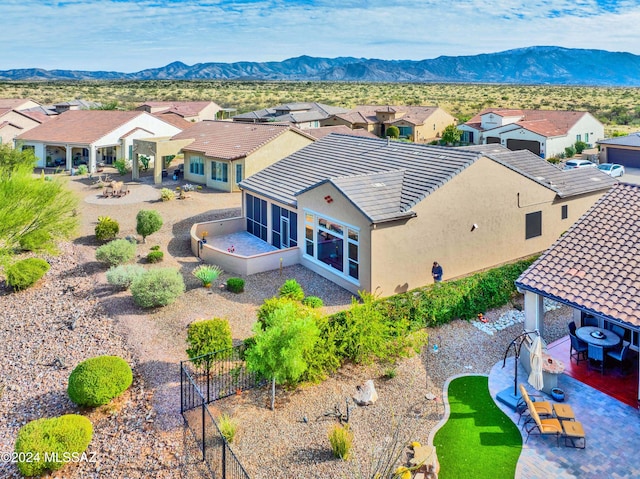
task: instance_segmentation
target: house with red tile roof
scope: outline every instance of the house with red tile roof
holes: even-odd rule
[[[373,133],[379,137],[385,137],[387,127],[394,126],[399,128],[401,138],[405,138],[418,143],[430,142],[439,138],[446,126],[456,123],[456,119],[444,110],[435,106],[399,106],[361,105],[345,113],[338,113],[321,122],[322,126],[345,125],[352,129],[363,129]]]
[[[487,108],[463,124],[457,126],[462,132],[461,142],[471,144],[488,144],[497,143],[511,150],[519,150],[526,149],[544,158],[549,158],[563,154],[566,148],[572,146],[578,141],[584,142],[590,147],[604,137],[604,126],[590,113],[581,111],[533,110],[497,108]]]
[[[21,134],[30,130],[36,127],[42,123],[45,119],[40,119],[33,115],[10,108],[0,108],[0,144],[6,144],[13,147],[15,138]]]
[[[36,108],[40,106],[40,104],[31,99],[13,98],[0,98],[0,109],[12,109],[18,111],[24,110],[32,108]]]
[[[181,147],[184,154],[184,179],[190,182],[206,185],[214,189],[228,192],[239,191],[238,184],[245,178],[255,173],[315,141],[315,138],[304,131],[289,125],[267,124],[249,124],[225,121],[203,121],[172,137],[172,141],[183,140],[193,140],[189,145]]]
[[[213,101],[148,101],[135,108],[139,111],[144,111],[163,118],[175,117],[180,118],[188,122],[196,122],[206,120],[215,120],[218,113],[222,108]]]
[[[572,307],[574,311],[574,320],[579,327],[586,316],[595,317],[599,327],[610,331],[614,326],[623,333],[622,342],[628,342],[631,349],[637,351],[640,347],[640,185],[618,183],[597,201],[583,216],[516,280],[516,287],[525,294],[525,329],[544,331],[544,309],[539,306],[545,297]]]
[[[368,137],[371,138],[377,138],[377,136],[371,132],[361,128],[353,129],[345,125],[338,125],[334,126],[325,126],[317,128],[311,128],[303,131],[317,139],[319,139],[332,133],[336,133],[348,135]]]
[[[175,135],[182,130],[157,117],[145,112],[137,111],[95,110],[69,110],[30,130],[19,135],[16,139],[22,149],[32,149],[37,159],[37,167],[60,166],[68,170],[81,164],[88,164],[90,172],[95,172],[99,163],[111,164],[118,158],[133,160],[133,139],[149,138]]]

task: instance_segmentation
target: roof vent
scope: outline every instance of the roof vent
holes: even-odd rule
[[[378,183],[372,183],[371,186],[375,188],[379,188],[387,186],[385,185],[387,184],[380,182],[376,182]]]

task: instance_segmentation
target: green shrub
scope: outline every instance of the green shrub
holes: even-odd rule
[[[383,374],[383,377],[386,379],[392,379],[396,377],[397,375],[397,369],[394,367],[390,367],[386,368]]]
[[[570,146],[565,148],[565,154],[567,158],[571,158],[575,156],[576,152],[576,149],[572,146]]]
[[[150,248],[151,251],[158,251],[160,250],[160,246],[159,245],[155,245]]]
[[[222,272],[222,269],[216,265],[202,264],[193,270],[192,274],[197,278],[201,280],[203,286],[209,286],[219,277]]]
[[[38,258],[29,258],[27,259],[21,260],[8,267],[5,272],[7,284],[17,291],[23,290],[31,286],[44,276],[50,267],[49,263],[42,259]]]
[[[98,222],[95,227],[95,232],[96,238],[100,241],[108,241],[112,240],[116,237],[119,232],[119,225],[117,221],[112,219],[108,216],[102,216],[98,218]]]
[[[304,297],[304,292],[302,288],[298,282],[294,279],[288,279],[282,286],[279,291],[280,297],[287,298],[298,301],[302,301]]]
[[[85,175],[88,173],[88,169],[87,165],[81,164],[83,165],[79,165],[77,170],[79,175]]]
[[[228,443],[232,443],[236,434],[238,425],[236,420],[224,412],[219,418],[219,425],[220,433],[224,436]]]
[[[348,425],[344,426],[336,424],[329,430],[328,436],[334,457],[345,460],[349,459],[351,452],[353,441],[353,434],[350,430]]]
[[[387,127],[385,135],[388,137],[393,138],[399,138],[400,134],[399,128],[394,125],[390,125],[392,126]]]
[[[302,303],[306,306],[313,308],[320,308],[324,305],[322,299],[316,296],[306,296],[302,301]]]
[[[15,452],[29,459],[28,461],[18,461],[17,466],[21,474],[25,476],[39,476],[44,474],[48,471],[54,471],[61,468],[73,458],[69,455],[76,454],[80,455],[86,450],[92,439],[93,429],[91,422],[84,416],[73,414],[69,414],[57,417],[38,419],[30,422],[23,426],[18,432],[15,445]]]
[[[142,275],[145,271],[144,267],[137,265],[121,265],[112,267],[107,271],[106,276],[107,282],[112,285],[127,290],[131,285],[135,279]]]
[[[115,356],[98,356],[84,361],[77,365],[70,375],[67,390],[70,399],[77,405],[93,407],[106,404],[115,398],[119,396],[131,386],[133,379],[132,371],[128,363],[122,358]]]
[[[326,379],[327,375],[333,373],[340,367],[342,355],[338,349],[338,329],[335,322],[331,320],[329,316],[322,316],[316,315],[315,318],[316,325],[320,333],[318,338],[312,350],[304,355],[304,359],[307,363],[307,368],[299,380],[302,381],[316,383]]]
[[[157,263],[162,261],[164,256],[164,254],[162,251],[154,250],[155,251],[151,251],[148,253],[146,258],[148,263]]]
[[[125,239],[116,239],[96,249],[96,260],[109,264],[110,266],[114,266],[128,262],[134,259],[136,252],[136,245]]]
[[[261,326],[264,330],[268,324],[268,318],[272,315],[275,310],[283,307],[287,307],[287,305],[292,303],[297,304],[289,298],[283,297],[274,297],[265,300],[258,310],[257,315],[257,319]]]
[[[158,268],[145,271],[141,276],[135,279],[131,285],[131,292],[135,303],[139,306],[146,308],[168,305],[172,303],[181,295],[185,292],[185,284],[182,276],[176,269],[168,268]]]
[[[228,321],[218,318],[212,318],[214,319],[204,320],[193,322],[189,325],[187,333],[187,342],[189,347],[186,351],[189,358],[192,359],[211,353],[231,348],[232,346],[232,336],[230,327]],[[199,361],[193,361],[199,364]]]
[[[117,159],[113,164],[114,168],[116,168],[120,175],[124,175],[128,172],[130,168],[126,160],[124,159]]]
[[[24,251],[38,252],[51,250],[51,245],[52,237],[49,232],[41,230],[37,230],[26,234],[19,239],[20,248]]]
[[[170,201],[175,199],[175,192],[170,189],[166,188],[162,188],[161,191],[161,200],[164,201]]]
[[[143,238],[143,242],[146,242],[146,237],[158,231],[163,226],[163,220],[157,211],[153,210],[140,210],[136,217],[136,230]]]
[[[245,280],[241,278],[233,277],[227,280],[226,286],[229,291],[236,293],[240,293],[244,291]]]
[[[588,148],[588,144],[586,142],[580,141],[576,141],[576,142],[574,145],[575,150],[577,154],[582,154],[583,151]]]

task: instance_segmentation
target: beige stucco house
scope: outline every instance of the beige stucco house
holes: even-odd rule
[[[527,149],[543,158],[549,158],[563,154],[566,147],[572,146],[578,141],[582,141],[590,147],[604,137],[604,126],[590,113],[583,111],[534,110],[495,108],[487,108],[457,128],[462,131],[461,141],[470,144],[499,144],[511,150]]]
[[[316,128],[323,126],[322,122],[332,115],[339,113],[345,113],[347,109],[319,103],[315,102],[292,102],[265,109],[239,114],[232,117],[234,122],[251,123],[274,123],[289,124],[301,129]]]
[[[36,108],[40,106],[40,104],[31,99],[17,98],[0,98],[0,109],[12,109],[17,111],[21,111],[33,108]]]
[[[139,111],[144,111],[160,117],[166,120],[173,117],[180,118],[189,122],[197,122],[207,120],[215,120],[221,107],[212,101],[148,101],[135,108]]]
[[[405,138],[418,143],[430,142],[439,138],[446,126],[456,123],[456,119],[451,115],[441,108],[434,106],[389,106],[361,105],[345,113],[338,113],[321,122],[322,126],[345,125],[353,129],[363,129],[371,132],[380,137],[386,137],[386,129],[390,126],[395,126],[399,128],[401,138]]]
[[[548,247],[616,181],[596,169],[563,171],[527,151],[514,152],[494,146],[459,149],[332,134],[306,147],[243,181],[243,218],[228,221],[197,224],[192,230],[192,250],[205,261],[235,267],[228,253],[198,242],[205,230],[210,237],[243,229],[277,250],[246,259],[254,263],[242,271],[254,272],[289,264],[299,263],[353,292],[365,289],[387,296],[431,283],[431,265],[436,260],[443,266],[445,280],[541,252]]]
[[[38,126],[45,120],[38,117],[27,112],[22,112],[14,109],[6,108],[0,108],[0,144],[6,144],[12,147],[14,146],[14,141],[19,135],[28,131]]]
[[[227,192],[240,191],[238,184],[246,177],[254,174],[290,154],[312,143],[315,139],[303,131],[291,126],[264,124],[247,124],[225,121],[203,121],[172,137],[173,141],[193,140],[187,145],[182,147],[184,155],[184,179],[189,182],[206,185],[214,189]]]

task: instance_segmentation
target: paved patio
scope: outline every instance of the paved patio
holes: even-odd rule
[[[640,478],[640,456],[638,452],[640,437],[640,414],[637,410],[564,374],[559,378],[558,385],[565,391],[567,403],[575,410],[576,419],[582,423],[587,437],[586,450],[565,447],[562,439],[558,448],[554,437],[532,435],[524,446],[517,467],[516,477],[524,479],[605,478]],[[514,386],[514,358],[510,357],[503,369],[501,361],[493,367],[489,376],[489,387],[491,395],[495,398],[498,392]],[[518,381],[526,385],[529,393],[543,394],[533,390],[527,383],[527,376],[523,367],[519,364]],[[498,406],[517,424],[518,414],[498,401]],[[553,402],[546,394],[544,399]],[[522,432],[524,443],[526,432]]]

